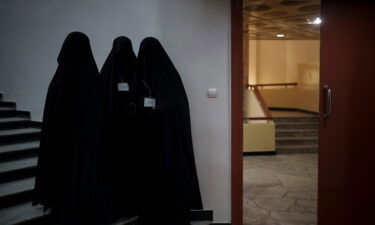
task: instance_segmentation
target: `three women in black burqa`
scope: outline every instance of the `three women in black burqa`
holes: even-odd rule
[[[34,204],[42,204],[46,209],[51,208],[52,221],[61,224],[112,224],[124,218],[130,218],[138,214],[140,224],[147,225],[155,224],[176,225],[189,224],[189,213],[191,209],[201,209],[202,205],[195,165],[190,124],[189,108],[186,94],[180,77],[168,56],[158,41],[153,38],[146,38],[141,44],[138,59],[135,57],[130,40],[124,37],[117,38],[113,43],[113,47],[99,75],[87,36],[78,32],[73,32],[66,38],[58,58],[59,65],[49,87],[45,107],[34,199]],[[145,98],[154,99],[157,104],[145,106]]]

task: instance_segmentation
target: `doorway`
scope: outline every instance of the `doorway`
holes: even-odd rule
[[[244,91],[243,152],[244,150],[243,169],[244,184],[243,189],[243,216],[245,225],[289,224],[300,225],[312,225],[317,223],[318,138],[319,120],[319,89],[320,13],[320,8],[311,9],[308,13],[303,11],[312,4],[320,5],[320,1],[306,2],[290,5],[283,1],[270,1],[262,3],[264,8],[259,11],[253,1],[244,1],[244,78],[248,85],[248,89]]]
[[[317,187],[319,108],[319,90],[320,12],[320,1],[251,1],[246,0],[242,2],[243,26],[243,80],[242,84],[243,92],[243,144],[242,148],[243,154],[243,219],[243,224],[316,224],[317,218]]]
[[[375,5],[371,2],[341,1],[322,1],[322,16],[321,53],[320,100],[319,151],[319,180],[318,225],[336,225],[373,224],[373,204],[375,200],[373,192],[375,185],[373,181],[375,153],[373,146],[375,117],[373,116],[374,106],[367,101],[373,96],[373,81],[375,70],[372,57],[375,47],[373,28],[375,24],[371,18],[375,9]],[[243,25],[242,16],[243,2],[239,0],[232,0],[232,7],[232,224],[237,225],[243,224],[242,217],[242,211],[237,211],[242,205],[242,181],[239,175],[242,175],[242,141],[242,136],[241,132],[243,124],[234,118],[242,116],[243,98],[236,99],[235,97],[242,97],[235,88],[245,88],[242,78],[242,67],[243,40],[242,31]],[[282,1],[286,2],[302,2],[300,1]],[[265,1],[253,1],[258,3]]]

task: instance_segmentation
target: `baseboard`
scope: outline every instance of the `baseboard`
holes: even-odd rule
[[[294,108],[287,108],[273,107],[269,107],[269,110],[280,111],[293,111],[305,113],[315,115],[317,115],[318,117],[319,113],[320,112],[317,112],[306,110]]]
[[[209,225],[231,225],[231,223],[212,223]]]
[[[213,221],[213,210],[192,210],[190,213],[190,220],[193,221]]]
[[[259,152],[243,152],[243,156],[257,156],[272,155],[276,155],[276,151],[261,151]]]

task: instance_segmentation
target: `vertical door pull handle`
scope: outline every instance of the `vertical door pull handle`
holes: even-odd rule
[[[325,107],[323,115],[323,119],[328,119],[330,116],[332,112],[332,90],[327,84],[323,86],[323,90],[325,93],[326,100],[325,103]]]

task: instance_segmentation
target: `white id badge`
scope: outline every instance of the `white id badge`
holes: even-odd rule
[[[121,82],[123,83],[118,83],[118,91],[129,91],[129,84],[125,82]]]
[[[144,100],[144,107],[153,107],[153,109],[156,105],[156,99],[154,98],[145,97]]]

